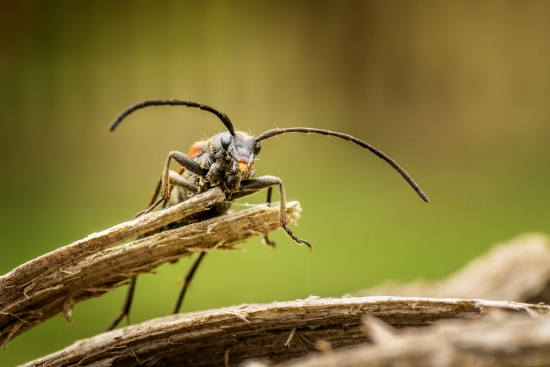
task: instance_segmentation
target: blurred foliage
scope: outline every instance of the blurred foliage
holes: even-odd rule
[[[337,297],[387,280],[436,279],[451,273],[495,243],[528,231],[550,232],[548,209],[550,205],[550,123],[550,1],[474,1],[452,2],[426,1],[203,1],[5,1],[0,2],[0,204],[1,275],[30,259],[128,219],[145,207],[169,150],[186,151],[192,143],[223,130],[221,123],[208,113],[184,108],[152,108],[133,115],[113,134],[106,129],[113,116],[129,105],[146,99],[177,98],[206,103],[228,114],[240,129],[256,134],[273,127],[307,126],[337,130],[360,137],[395,158],[427,192],[432,202],[424,204],[394,170],[375,156],[345,141],[318,136],[290,135],[266,141],[256,166],[257,175],[272,174],[284,179],[289,200],[299,200],[304,210],[295,232],[315,245],[312,254],[277,232],[277,251],[269,251],[256,239],[243,246],[248,252],[214,253],[207,258],[184,305],[185,312],[239,304],[304,298],[312,294]],[[56,317],[15,340],[0,355],[1,366],[11,366],[68,346],[72,341],[101,332],[120,310],[125,289],[76,305],[74,325]],[[132,323],[169,314],[174,304],[180,280],[191,263],[186,259],[139,278]],[[257,194],[246,202],[262,203],[265,196]]]

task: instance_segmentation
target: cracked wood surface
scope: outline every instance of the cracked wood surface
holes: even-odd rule
[[[366,318],[364,321],[366,332],[372,340],[373,344],[353,347],[346,350],[334,351],[329,350],[324,353],[304,357],[276,365],[282,367],[385,367],[389,366],[410,367],[432,367],[492,366],[541,367],[550,365],[550,320],[547,316],[543,318],[521,317],[506,317],[502,315],[495,315],[481,320],[461,320],[443,321],[432,327],[419,330],[408,330],[397,332],[386,324],[376,318]],[[270,365],[258,361],[245,363],[247,367],[260,367]]]
[[[119,329],[82,340],[63,350],[25,365],[34,367],[83,366],[172,366],[177,365],[210,366],[237,365],[250,358],[266,359],[273,363],[282,362],[305,355],[324,343],[329,348],[340,348],[368,342],[373,336],[364,333],[362,321],[365,316],[373,316],[399,329],[426,326],[443,319],[469,319],[480,318],[496,310],[513,314],[525,314],[535,317],[550,314],[550,306],[497,301],[400,297],[358,297],[321,299],[316,297],[311,297],[305,300],[258,305],[246,305],[198,313],[174,315]]]
[[[5,348],[10,339],[61,312],[69,321],[74,303],[93,297],[97,297],[115,288],[131,276],[149,272],[160,265],[200,251],[208,251],[215,248],[230,248],[237,243],[253,237],[263,235],[278,228],[279,207],[270,208],[264,205],[168,231],[161,232],[127,244],[111,247],[138,235],[148,233],[191,214],[204,210],[213,204],[225,199],[224,194],[216,188],[173,207],[149,214],[89,236],[84,239],[51,252],[20,266],[0,278],[0,346]],[[297,202],[288,202],[287,207],[287,217],[290,223],[296,221],[301,210]]]

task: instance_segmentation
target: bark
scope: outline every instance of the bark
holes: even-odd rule
[[[530,305],[508,302],[471,300],[392,297],[371,297],[328,299],[310,298],[306,300],[274,303],[265,305],[246,305],[199,313],[175,315],[104,333],[92,338],[80,341],[61,351],[26,365],[47,367],[68,366],[172,366],[179,365],[204,366],[237,365],[249,358],[267,359],[275,363],[302,356],[317,349],[338,349],[368,342],[376,336],[363,332],[362,319],[366,316],[373,316],[399,329],[426,326],[443,319],[467,319],[480,318],[497,310],[503,313],[522,314],[546,320],[545,315],[550,314],[550,307],[542,305]]]
[[[423,330],[409,330],[398,333],[379,320],[372,318],[365,319],[366,331],[373,341],[375,345],[364,345],[344,350],[314,355],[277,365],[281,367],[301,366],[332,367],[386,367],[390,366],[409,367],[457,367],[468,366],[472,367],[493,366],[541,367],[550,365],[550,318],[504,317],[500,316],[481,320],[459,320],[447,321]],[[268,365],[264,363],[246,363],[248,367]]]
[[[264,205],[157,234],[116,247],[112,247],[140,234],[148,233],[191,214],[205,209],[215,203],[226,199],[220,189],[214,189],[168,209],[149,214],[88,237],[26,263],[0,278],[0,346],[5,348],[10,339],[35,326],[61,312],[70,322],[72,307],[78,302],[93,297],[97,297],[123,284],[130,277],[151,271],[160,265],[190,255],[194,252],[207,251],[214,249],[230,249],[236,244],[252,237],[262,235],[278,228],[279,207],[270,208]],[[299,217],[300,208],[297,202],[287,203],[287,218],[291,223]]]

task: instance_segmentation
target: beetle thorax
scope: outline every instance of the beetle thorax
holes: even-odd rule
[[[240,185],[241,181],[254,177],[254,160],[259,151],[259,144],[251,135],[238,131],[232,136],[229,132],[217,134],[207,141],[195,143],[189,153],[190,157],[209,171],[204,178],[189,173],[183,175],[195,182],[201,187],[201,192],[205,191],[213,187],[219,186],[229,197],[240,189]]]

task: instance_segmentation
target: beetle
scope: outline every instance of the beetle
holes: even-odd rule
[[[255,172],[254,167],[255,159],[261,151],[261,141],[288,133],[318,134],[337,137],[354,143],[370,151],[388,163],[401,174],[401,175],[423,200],[428,203],[428,198],[406,171],[387,155],[365,142],[350,135],[323,129],[300,127],[270,129],[255,137],[241,131],[235,131],[231,121],[227,115],[209,106],[194,102],[179,100],[149,100],[131,106],[119,114],[109,127],[112,132],[130,114],[140,109],[152,106],[182,106],[200,109],[215,114],[222,122],[228,131],[214,135],[209,139],[195,143],[186,155],[176,150],[169,153],[160,179],[147,208],[135,217],[151,212],[161,204],[167,207],[175,205],[211,188],[220,187],[226,196],[226,201],[214,204],[211,208],[183,219],[166,227],[165,229],[175,228],[195,222],[206,220],[226,213],[234,200],[257,192],[267,188],[267,205],[270,204],[273,186],[279,186],[279,224],[291,239],[300,245],[305,244],[311,250],[312,246],[308,241],[299,238],[287,227],[286,212],[286,199],[284,187],[280,178],[273,176],[254,177]],[[184,279],[184,283],[174,310],[174,314],[179,312],[186,291],[206,252],[201,252]],[[124,316],[128,317],[137,279],[132,277],[130,283],[125,302],[120,313],[107,330],[113,329]],[[176,161],[181,167],[178,173],[169,169],[172,160]],[[276,244],[264,235],[264,241],[269,247]]]

